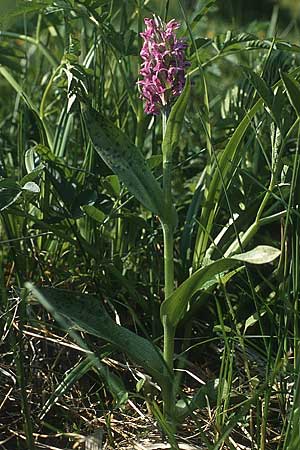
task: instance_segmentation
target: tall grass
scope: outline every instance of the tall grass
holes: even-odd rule
[[[160,352],[163,346],[163,327],[160,318],[164,287],[163,232],[157,217],[143,207],[94,150],[79,102],[87,98],[100,117],[108,118],[140,150],[158,183],[162,182],[162,121],[145,115],[136,84],[140,62],[142,19],[153,13],[168,14],[175,7],[164,1],[159,11],[155,2],[96,1],[27,2],[24,8],[7,9],[0,36],[0,72],[1,100],[0,116],[1,306],[2,352],[0,369],[3,391],[0,402],[1,447],[7,449],[65,448],[82,445],[86,436],[103,427],[107,447],[126,448],[152,431],[154,440],[168,439],[174,449],[183,442],[212,449],[296,450],[299,445],[299,136],[300,93],[299,83],[299,46],[280,37],[280,21],[277,35],[262,36],[264,24],[252,32],[209,33],[218,2],[196,2],[192,12],[183,1],[176,6],[182,34],[188,38],[191,88],[179,138],[175,142],[172,171],[172,194],[179,218],[174,237],[174,271],[177,289],[171,302],[163,304],[176,324],[172,385],[176,403],[176,435],[163,413],[161,391],[169,380],[158,375],[166,372]],[[279,260],[261,266],[245,265],[227,267],[226,259],[262,244],[281,249]],[[200,269],[204,271],[221,258],[222,269],[201,278],[206,281],[189,288],[183,283]],[[173,306],[179,297],[187,300],[181,320]],[[23,288],[27,280],[35,285],[34,296]],[[93,126],[101,128],[101,119]]]

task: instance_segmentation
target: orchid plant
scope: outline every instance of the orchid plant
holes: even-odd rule
[[[185,70],[190,64],[186,61],[185,54],[187,43],[182,39],[178,39],[175,32],[181,25],[173,19],[166,24],[159,17],[145,18],[146,30],[141,35],[145,41],[140,54],[143,60],[140,72],[143,79],[137,83],[141,86],[141,96],[145,101],[145,113],[157,115],[162,113],[163,121],[163,138],[165,137],[168,115],[173,103],[182,92],[186,82]],[[174,257],[173,252],[174,230],[176,223],[174,219],[171,187],[172,167],[172,147],[168,146],[163,149],[163,196],[167,214],[161,219],[164,241],[164,259],[165,287],[164,294],[166,299],[171,296],[174,289]],[[174,343],[174,329],[169,322],[166,314],[162,318],[164,330],[164,357],[168,370],[173,371]],[[172,413],[172,396],[168,392],[164,402],[165,413]]]
[[[214,284],[219,283],[226,272],[233,270],[231,276],[235,274],[235,269],[247,262],[255,264],[269,263],[279,256],[279,250],[266,246],[260,246],[251,251],[235,254],[239,249],[238,245],[224,258],[218,260],[202,259],[202,265],[194,266],[189,277],[175,289],[174,272],[174,235],[178,221],[177,214],[172,195],[172,154],[179,140],[183,121],[191,89],[189,78],[186,71],[190,64],[186,58],[187,41],[175,36],[180,24],[173,19],[166,24],[160,17],[154,16],[145,20],[146,29],[141,35],[144,41],[141,53],[142,62],[138,84],[140,96],[145,101],[145,113],[162,117],[163,138],[162,143],[162,187],[152,173],[142,153],[131,141],[124,132],[102,114],[91,107],[87,101],[82,108],[86,127],[95,150],[141,204],[159,218],[163,232],[164,248],[164,298],[161,304],[161,318],[164,333],[163,352],[150,341],[115,323],[94,297],[66,295],[63,302],[53,289],[36,289],[32,285],[28,285],[38,300],[65,326],[69,326],[70,322],[81,329],[111,343],[116,348],[126,353],[130,359],[143,368],[147,375],[150,375],[161,391],[165,418],[173,424],[181,420],[197,406],[197,396],[183,407],[178,407],[179,389],[174,380],[174,340],[177,326],[187,313],[193,295],[200,290],[210,289]],[[240,141],[250,123],[249,117],[257,111],[257,104],[246,117],[244,125],[234,133],[211,174],[212,191],[215,196],[219,195],[230,174],[225,167],[227,161],[234,158]],[[211,223],[215,216],[214,201],[203,209],[203,213],[208,215],[207,224]]]

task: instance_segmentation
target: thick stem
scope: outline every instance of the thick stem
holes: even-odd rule
[[[165,298],[168,298],[174,290],[174,264],[173,237],[174,231],[173,227],[172,206],[172,156],[168,149],[163,155],[163,192],[166,211],[165,219],[162,223],[164,243],[164,262],[165,290],[164,294]],[[167,110],[162,113],[163,135],[163,139],[165,135],[167,123],[168,112]]]
[[[174,233],[172,213],[172,197],[171,186],[172,166],[171,155],[168,151],[163,154],[163,189],[166,212],[165,220],[162,222],[164,245],[164,295],[165,299],[171,295],[174,289]],[[175,328],[173,326],[168,320],[167,316],[163,317],[164,339],[164,359],[166,363],[166,369],[169,373],[173,373],[174,343]],[[174,409],[175,399],[171,388],[169,392],[163,392],[164,413],[166,417],[172,418]],[[165,134],[167,121],[167,110],[163,114],[163,138]]]
[[[162,226],[163,230],[164,248],[164,297],[167,298],[171,295],[174,289],[174,265],[173,244],[174,240],[173,239],[173,226],[169,223],[163,223]]]
[[[174,271],[173,248],[173,229],[167,224],[163,224],[164,248],[164,265],[165,287],[165,299],[169,297],[172,293],[174,289]],[[169,370],[172,371],[173,369],[174,343],[174,328],[169,322],[167,317],[165,316],[163,321],[164,333],[164,358]]]
[[[173,371],[174,345],[175,328],[168,322],[167,316],[163,316],[164,340],[164,359],[166,363],[166,371],[169,376]],[[169,383],[168,388],[162,391],[163,403],[163,408],[165,417],[171,421],[174,415],[175,404],[174,385]]]

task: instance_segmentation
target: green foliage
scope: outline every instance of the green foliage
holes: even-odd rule
[[[17,18],[24,15],[24,14],[28,14],[41,11],[46,7],[51,4],[51,0],[41,0],[43,1],[37,0],[12,0],[14,1],[8,0],[1,0],[1,15],[0,28],[7,28],[12,25]]]
[[[288,97],[296,112],[299,118],[300,112],[300,86],[299,84],[293,77],[286,74],[282,73],[282,79],[288,95]]]
[[[162,152],[165,159],[169,159],[179,142],[185,113],[190,95],[190,81],[188,77],[183,91],[172,108],[167,122],[166,130],[163,141],[162,146]]]
[[[208,449],[244,447],[275,450],[298,449],[299,395],[299,180],[299,51],[296,20],[288,23],[276,4],[266,23],[257,22],[227,31],[228,25],[220,21],[217,10],[229,7],[214,1],[193,2],[193,11],[174,2],[126,2],[105,0],[93,1],[34,1],[1,3],[0,81],[1,95],[0,120],[0,162],[1,318],[3,351],[0,362],[3,391],[2,414],[13,433],[9,446],[17,448],[51,445],[63,448],[82,445],[80,439],[99,418],[113,449],[119,444],[115,427],[135,411],[143,411],[144,401],[175,449],[187,427],[202,439]],[[179,32],[188,39],[191,65],[185,89],[171,110],[163,140],[161,119],[144,116],[136,82],[140,63],[139,54],[143,17],[167,11],[183,22]],[[174,292],[164,300],[165,271],[163,261],[166,230],[172,233],[171,257],[174,267]],[[167,329],[170,340],[168,364],[163,361],[163,334]],[[169,397],[173,416],[171,420],[161,406]],[[28,302],[22,286],[28,280],[33,294]],[[50,443],[40,442],[48,432]]]
[[[124,183],[132,194],[147,208],[162,219],[164,219],[166,207],[162,198],[162,191],[147,165],[146,161],[140,152],[130,141],[125,134],[99,113],[90,108],[83,111],[87,128],[94,147],[107,164],[119,177]]]
[[[222,281],[222,276],[227,271],[237,266],[239,262],[243,262],[255,264],[262,264],[271,262],[280,255],[280,251],[271,247],[265,246],[259,246],[252,250],[229,258],[224,258],[213,262],[201,268],[196,271],[176,289],[174,293],[163,302],[161,306],[161,316],[164,317],[165,315],[175,328],[185,314],[188,305],[193,295],[198,291],[202,289],[207,289],[216,283]]]
[[[99,300],[94,297],[75,294],[68,291],[46,288],[38,290],[31,285],[27,285],[28,289],[33,292],[38,301],[59,321],[61,314],[69,327],[71,326],[108,341],[120,351],[126,352],[133,361],[143,367],[163,387],[169,381],[164,379],[164,363],[159,351],[147,340],[141,337],[121,326],[116,324],[110,317],[102,306]]]

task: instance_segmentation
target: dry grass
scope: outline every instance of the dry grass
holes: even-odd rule
[[[21,409],[21,395],[16,366],[14,360],[18,347],[11,345],[13,338],[17,342],[21,338],[24,355],[24,370],[27,395],[36,449],[45,449],[52,450],[61,449],[96,450],[96,444],[91,444],[94,433],[103,440],[102,445],[103,449],[138,450],[165,449],[170,447],[160,431],[157,421],[150,414],[146,404],[135,391],[134,369],[126,362],[107,358],[106,362],[115,372],[120,374],[131,392],[130,399],[122,408],[115,409],[110,393],[94,371],[90,370],[54,401],[50,409],[41,420],[42,407],[62,381],[66,372],[76,365],[83,355],[83,351],[57,329],[50,318],[42,310],[38,314],[38,323],[34,317],[20,332],[20,322],[18,310],[20,300],[16,292],[9,297],[8,307],[2,316],[5,325],[2,331],[0,369],[2,386],[0,404],[0,448],[4,450],[25,449],[24,419]],[[187,450],[206,449],[203,440],[203,434],[211,444],[218,437],[217,414],[225,414],[207,399],[207,406],[195,412],[178,430],[177,441],[179,448]],[[185,392],[188,396],[193,393],[200,384],[218,378],[219,362],[222,350],[216,346],[210,346],[188,365],[185,375]],[[227,438],[221,446],[223,450],[239,450],[253,448],[251,434],[258,432],[255,425],[262,406],[261,399],[258,395],[256,407],[252,406],[247,415],[237,422]],[[230,395],[231,403],[226,414],[239,409],[239,405],[249,396],[249,383],[244,374],[244,362],[242,354],[237,347],[235,375]],[[281,387],[274,384],[270,401],[269,423],[267,429],[268,449],[275,449],[280,439],[280,417],[285,405],[280,405],[276,392]],[[263,367],[249,355],[253,379],[258,384],[263,382]],[[42,325],[48,320],[47,329]]]

